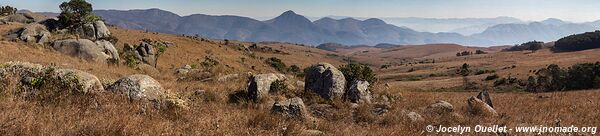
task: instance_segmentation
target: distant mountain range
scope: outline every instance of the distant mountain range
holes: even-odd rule
[[[552,41],[573,34],[596,30],[600,25],[600,21],[585,23],[571,23],[556,19],[550,19],[538,22],[524,22],[515,18],[505,17],[482,19],[443,19],[409,18],[387,18],[388,22],[395,22],[395,24],[405,24],[401,27],[387,23],[383,20],[375,18],[361,19],[334,17],[327,17],[312,21],[307,18],[292,11],[288,11],[272,19],[261,21],[252,18],[237,16],[218,16],[199,14],[195,14],[187,16],[180,16],[171,12],[158,9],[147,9],[145,10],[94,10],[95,14],[100,16],[110,24],[126,28],[174,34],[197,35],[210,38],[260,42],[261,41],[276,41],[318,45],[324,43],[337,43],[345,45],[375,45],[381,43],[400,44],[404,45],[413,44],[452,43],[467,45],[489,46],[494,45],[511,45],[533,40],[544,41]],[[436,33],[415,31],[412,24],[423,24],[423,28],[430,24],[446,24],[453,27],[453,32],[440,32]],[[462,23],[466,26],[461,28],[455,28]]]

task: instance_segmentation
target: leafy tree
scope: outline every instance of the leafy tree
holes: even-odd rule
[[[101,19],[97,16],[93,15],[92,11],[93,11],[92,5],[84,0],[71,0],[68,2],[64,2],[59,6],[61,10],[61,12],[59,16],[58,15],[59,20],[63,26],[63,27],[70,28],[74,28],[83,26],[84,24],[99,20]]]
[[[349,86],[351,82],[355,81],[356,80],[363,80],[368,82],[372,84],[374,84],[377,80],[375,73],[373,72],[369,66],[362,64],[355,63],[351,63],[346,65],[340,66],[340,70],[343,74],[347,82],[347,86]]]
[[[279,59],[275,57],[272,57],[267,59],[266,58],[265,63],[266,63],[270,65],[272,67],[281,72],[286,73],[288,69],[287,68],[286,64]]]

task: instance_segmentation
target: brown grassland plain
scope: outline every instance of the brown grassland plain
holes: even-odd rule
[[[100,104],[94,106],[78,104],[48,104],[15,98],[3,92],[0,96],[0,134],[5,135],[297,135],[299,131],[306,129],[320,130],[328,135],[435,135],[424,131],[425,126],[431,124],[454,125],[505,125],[510,127],[542,125],[555,126],[559,119],[562,126],[600,126],[600,90],[591,90],[545,93],[529,93],[517,91],[504,92],[491,90],[495,108],[502,116],[495,118],[482,118],[467,116],[467,98],[477,94],[474,90],[434,92],[444,88],[450,88],[462,85],[463,78],[449,74],[440,76],[422,78],[417,81],[407,81],[398,79],[418,75],[428,75],[452,71],[464,63],[471,65],[473,69],[484,68],[495,70],[502,78],[511,75],[521,78],[531,74],[529,70],[539,69],[553,63],[566,66],[576,63],[600,61],[600,50],[591,50],[568,53],[553,53],[545,49],[536,53],[516,52],[493,52],[489,54],[460,57],[454,56],[455,50],[423,56],[403,56],[399,53],[382,57],[375,54],[345,54],[320,50],[315,48],[285,44],[258,45],[262,47],[269,47],[285,52],[278,53],[255,51],[255,56],[248,55],[238,49],[239,45],[249,47],[251,43],[232,41],[226,46],[222,40],[203,41],[181,36],[122,29],[112,27],[111,32],[120,39],[116,46],[121,49],[124,43],[138,44],[140,40],[146,38],[175,42],[159,59],[157,69],[134,69],[124,65],[116,66],[82,60],[64,55],[52,50],[48,45],[35,45],[3,39],[0,43],[0,62],[21,61],[83,70],[95,75],[104,82],[112,82],[124,76],[134,74],[147,74],[158,80],[164,87],[187,101],[189,109],[154,109],[142,110],[139,104],[109,93],[103,93],[94,98]],[[315,121],[301,121],[286,119],[269,114],[271,103],[229,103],[228,95],[246,88],[247,72],[258,73],[278,72],[264,62],[264,58],[277,57],[288,65],[297,65],[303,68],[319,62],[328,62],[337,66],[345,63],[344,59],[348,58],[372,65],[380,79],[373,89],[374,93],[389,94],[398,98],[392,102],[389,113],[379,116],[369,114],[369,106],[361,106],[356,112],[360,120],[355,119],[347,103],[332,103],[338,109],[333,115],[320,118]],[[179,80],[174,70],[186,64],[198,64],[205,56],[212,56],[220,62],[213,72],[214,78],[229,74],[241,74],[240,78],[223,81],[212,80],[202,81]],[[434,120],[427,118],[425,122],[413,123],[401,117],[402,110],[413,111],[422,115],[424,108],[438,100],[444,100],[453,104],[459,114],[466,115],[463,119],[446,121]],[[406,58],[425,58],[436,59],[435,63],[404,65],[394,65],[387,69],[378,69],[382,62],[394,62],[386,59],[391,57]],[[23,25],[12,23],[8,25],[0,25],[0,31],[4,34]],[[467,77],[488,86],[490,82],[482,81],[486,74]],[[196,90],[205,90],[209,95],[195,96]],[[302,94],[302,88],[291,91],[297,94]],[[514,68],[504,69],[515,64]]]

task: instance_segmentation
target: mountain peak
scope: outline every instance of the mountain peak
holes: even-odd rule
[[[362,21],[366,23],[366,24],[375,25],[381,25],[386,24],[383,20],[375,18],[372,18]]]
[[[544,24],[553,25],[560,25],[568,23],[564,21],[556,18],[549,18],[547,19],[540,22],[540,23]]]
[[[266,22],[270,23],[274,23],[278,24],[283,23],[281,24],[294,23],[312,23],[310,20],[303,16],[295,13],[294,11],[290,10],[287,11],[283,13],[279,16],[273,19],[266,21]]]
[[[297,14],[293,11],[291,10],[287,10],[289,11],[285,11],[285,12],[281,14],[281,16],[288,15],[299,15]]]

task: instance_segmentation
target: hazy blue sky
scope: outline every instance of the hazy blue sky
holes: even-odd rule
[[[168,10],[181,15],[187,15],[197,13],[216,15],[236,15],[254,17],[267,17],[276,16],[287,10],[293,10],[302,15],[315,17],[332,15],[343,16],[368,17],[418,17],[451,18],[487,17],[508,16],[515,17],[526,20],[541,20],[552,17],[577,22],[591,21],[600,19],[600,0],[87,0],[94,4],[94,9],[137,9],[158,8]],[[35,11],[49,11],[58,12],[58,5],[64,0],[0,0],[1,5],[12,5],[20,9],[29,9]]]

